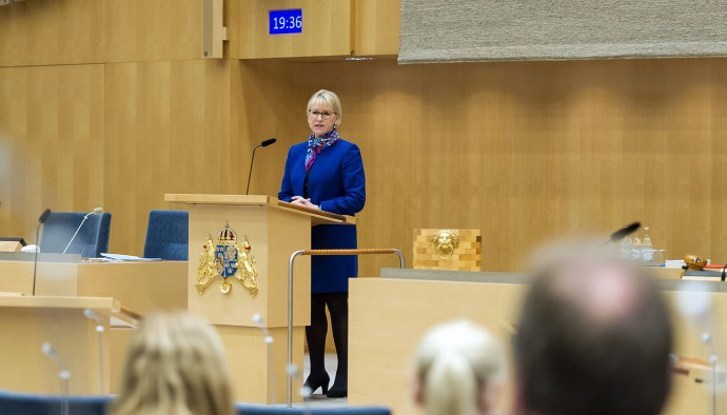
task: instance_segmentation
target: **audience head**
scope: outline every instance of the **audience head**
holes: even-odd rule
[[[213,328],[200,318],[180,312],[174,313],[149,315],[132,338],[125,364],[120,395],[112,405],[111,411],[112,415],[144,415],[149,414],[202,415],[211,414],[232,415],[234,411],[227,368],[224,361],[224,351],[219,337]]]
[[[672,329],[668,310],[653,278],[643,269],[598,250],[589,249],[572,250],[570,255],[556,255],[536,273],[534,282],[525,300],[515,341],[515,355],[518,382],[516,412],[522,414],[556,415],[659,414],[664,404],[670,387],[670,357]]]
[[[458,321],[435,327],[426,334],[419,345],[415,360],[416,369],[415,390],[415,402],[424,408],[427,415],[476,415],[487,414],[494,405],[505,375],[505,366],[503,353],[499,342],[487,331],[467,321]]]

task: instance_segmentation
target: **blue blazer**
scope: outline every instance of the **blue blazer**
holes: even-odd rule
[[[340,139],[335,144],[318,154],[310,172],[308,184],[309,197],[313,203],[321,206],[322,210],[343,215],[354,215],[363,209],[365,202],[365,175],[361,155],[358,147],[353,143]],[[334,257],[314,256],[311,261],[312,293],[348,292],[348,278],[357,276],[357,256],[340,256]],[[304,184],[306,173],[304,165],[308,141],[291,146],[288,154],[278,199],[290,202],[292,196],[304,196]],[[356,227],[351,225],[319,225],[312,228],[311,245],[313,249],[353,249],[357,248],[356,237]]]

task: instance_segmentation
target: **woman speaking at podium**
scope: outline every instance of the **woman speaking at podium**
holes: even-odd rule
[[[319,90],[310,99],[307,106],[307,117],[311,133],[307,141],[292,146],[288,154],[278,199],[311,208],[344,215],[353,215],[362,210],[365,203],[365,176],[359,148],[354,144],[339,137],[337,129],[342,119],[341,103],[337,95],[331,91]],[[348,278],[357,276],[357,258],[353,256],[312,256],[312,274],[311,325],[306,328],[306,338],[310,354],[311,372],[304,384],[313,392],[319,388],[329,397],[347,397],[348,338]],[[313,249],[356,249],[356,228],[352,225],[319,225],[312,228],[311,243]],[[324,360],[327,329],[326,305],[330,311],[333,335],[338,361],[338,366],[333,386],[328,390],[330,378],[325,369]]]

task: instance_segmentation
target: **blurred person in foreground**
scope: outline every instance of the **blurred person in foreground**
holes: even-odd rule
[[[467,321],[462,320],[437,326],[429,331],[423,338],[419,346],[415,359],[414,401],[428,415],[483,415],[490,414],[500,395],[505,376],[505,359],[499,341],[486,330]]]
[[[224,360],[224,351],[220,338],[214,329],[202,319],[182,312],[152,314],[144,320],[132,339],[126,358],[119,397],[111,405],[110,415],[232,415],[234,410],[227,367]]]
[[[670,355],[672,343],[672,326],[668,310],[654,279],[645,269],[606,253],[603,248],[591,248],[568,249],[551,257],[535,274],[535,280],[526,297],[515,337],[516,392],[515,415],[656,415],[662,411],[670,389]]]

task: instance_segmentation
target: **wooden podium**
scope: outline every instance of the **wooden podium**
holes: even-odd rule
[[[202,316],[215,325],[224,343],[232,380],[234,397],[238,401],[260,403],[284,403],[286,399],[287,323],[288,266],[291,254],[296,250],[310,249],[311,239],[310,227],[319,224],[355,224],[355,218],[301,208],[268,196],[167,194],[165,201],[188,204],[189,221],[188,312]],[[254,258],[257,275],[258,292],[254,297],[249,290],[233,278],[231,289],[228,293],[221,292],[222,278],[217,278],[201,295],[195,287],[200,261],[204,262],[205,242],[210,238],[217,242],[217,235],[227,226],[237,233],[238,239],[247,238],[251,248],[249,252]],[[302,386],[304,327],[310,323],[310,257],[304,257],[295,263],[293,326],[293,363],[298,369],[298,384]],[[266,344],[266,336],[270,336],[274,342]]]

